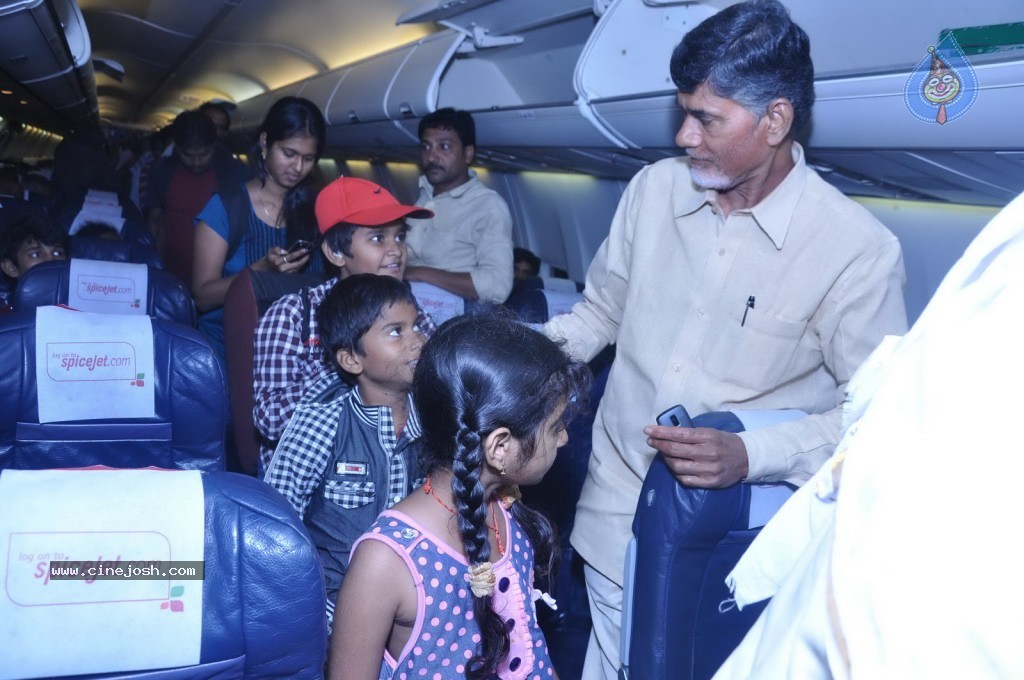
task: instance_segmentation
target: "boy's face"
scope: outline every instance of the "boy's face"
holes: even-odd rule
[[[400,301],[382,310],[381,315],[360,340],[362,352],[339,350],[337,360],[344,369],[357,375],[357,381],[361,389],[372,388],[403,391],[407,391],[411,388],[414,373],[425,339],[417,323],[418,313],[416,307],[408,302]]]
[[[406,238],[407,228],[400,220],[383,226],[373,227],[359,227],[354,230],[350,249],[352,257],[339,253],[329,253],[327,258],[340,267],[342,271],[343,278],[352,275],[365,273],[390,276],[402,280],[405,271],[407,252]]]
[[[53,260],[63,260],[67,258],[66,251],[63,245],[50,245],[38,243],[35,239],[31,237],[23,241],[16,254],[14,260],[4,259],[0,265],[5,273],[12,278],[19,278],[35,265]]]

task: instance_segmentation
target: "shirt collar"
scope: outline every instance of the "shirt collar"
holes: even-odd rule
[[[381,424],[385,419],[393,425],[391,409],[387,406],[371,406],[364,404],[358,385],[353,387],[352,403],[367,421],[379,428]],[[408,408],[408,419],[402,435],[412,439],[419,437],[421,432],[418,416],[410,393],[407,398]]]
[[[479,181],[477,175],[476,171],[471,168],[468,170],[469,180],[449,191],[443,193],[437,196],[433,195],[433,186],[430,184],[425,175],[420,175],[419,180],[419,186],[421,190],[425,191],[427,196],[436,198],[440,196],[448,196],[455,199],[461,198],[465,193],[469,191],[473,184]]]
[[[802,145],[794,141],[792,148],[794,166],[780,184],[768,195],[752,208],[737,210],[732,214],[750,214],[764,233],[773,243],[777,249],[781,250],[787,236],[793,213],[806,185],[807,171]],[[693,193],[678,200],[674,212],[677,217],[687,216],[706,206],[717,211],[717,191],[708,190],[703,193]]]

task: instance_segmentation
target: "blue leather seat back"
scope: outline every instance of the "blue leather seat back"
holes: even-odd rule
[[[655,458],[645,479],[633,525],[637,546],[633,578],[633,596],[631,624],[628,677],[646,680],[699,680],[711,677],[750,629],[766,603],[746,607],[741,611],[734,606],[725,578],[760,530],[748,528],[751,486],[741,483],[725,489],[711,490],[689,488],[680,485],[660,455]],[[741,421],[730,412],[711,412],[693,418],[694,427],[710,427],[731,432],[744,431]]]
[[[32,268],[20,279],[13,306],[17,310],[27,310],[42,306],[67,304],[70,278],[70,261],[44,262]],[[146,313],[155,318],[195,327],[197,316],[192,296],[185,286],[172,275],[162,270],[150,267],[148,271],[148,286],[146,300]]]
[[[227,399],[223,370],[207,340],[196,330],[174,323],[153,319],[156,418],[149,419],[78,421],[40,424],[38,417],[35,352],[35,310],[13,312],[0,320],[0,469],[39,469],[101,465],[124,468],[152,466],[175,469],[223,470],[225,458],[224,442],[227,423]]]
[[[560,282],[558,286],[549,290],[545,285],[546,278],[538,277],[531,278],[516,282],[504,305],[515,312],[520,320],[529,323],[546,323],[553,315],[549,301],[549,295],[554,294],[561,302],[568,298],[575,298],[582,299],[582,285],[565,279],[553,279]]]
[[[298,516],[283,497],[263,482],[241,474],[224,472],[203,475],[206,511],[206,530],[204,604],[201,667],[242,659],[241,672],[225,675],[232,678],[322,678],[326,654],[326,596],[316,548]],[[194,672],[186,677],[207,676]]]
[[[245,678],[322,678],[326,654],[325,592],[316,549],[302,522],[282,496],[259,480],[235,473],[221,472],[202,474],[205,518],[203,604],[200,663],[194,666],[161,670],[113,673],[96,676],[69,676],[125,680],[132,678],[151,680],[231,680]],[[97,503],[115,503],[116,499],[97,498]],[[55,641],[55,653],[59,653],[59,641]]]
[[[144,264],[156,269],[163,269],[163,264],[155,248],[150,244],[130,241],[84,236],[77,234],[70,237],[69,257],[76,258],[118,262]]]
[[[515,287],[504,305],[516,313],[518,319],[528,323],[545,323],[548,319],[547,301],[540,287]]]

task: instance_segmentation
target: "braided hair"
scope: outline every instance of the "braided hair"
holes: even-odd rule
[[[497,428],[506,427],[519,444],[524,460],[532,458],[542,425],[565,403],[565,420],[581,406],[589,387],[589,373],[585,366],[572,361],[556,343],[521,323],[492,314],[458,316],[441,326],[424,348],[416,370],[413,392],[422,428],[422,467],[427,473],[451,470],[457,524],[466,556],[472,565],[491,561],[485,492],[481,477],[485,463],[482,441]],[[511,647],[505,622],[494,612],[489,596],[474,597],[474,614],[481,630],[481,643],[466,669],[467,679],[491,677]],[[553,529],[546,517],[516,502],[510,512],[522,526],[536,551],[538,565],[546,563],[550,570],[555,554]],[[548,571],[538,567],[538,575]]]

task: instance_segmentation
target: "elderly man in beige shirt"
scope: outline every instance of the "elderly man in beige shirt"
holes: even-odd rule
[[[564,338],[578,358],[589,359],[608,344],[616,343],[616,358],[595,419],[592,456],[571,539],[584,561],[594,627],[584,669],[585,678],[615,678],[618,667],[624,554],[642,482],[652,459],[660,450],[682,484],[713,489],[744,481],[804,483],[832,453],[839,436],[844,387],[854,371],[886,334],[902,334],[907,327],[902,291],[905,275],[898,240],[864,209],[827,184],[805,164],[803,151],[792,135],[808,120],[813,99],[813,73],[807,37],[775,0],[734,4],[687,33],[672,58],[672,73],[686,117],[676,139],[690,157],[665,160],[643,169],[631,182],[588,273],[584,297],[571,314],[551,320],[544,329],[551,337]],[[656,413],[680,402],[693,414],[722,409],[800,409],[811,415],[799,421],[739,435],[704,429],[653,427]]]

